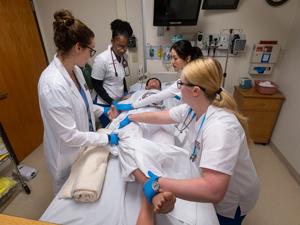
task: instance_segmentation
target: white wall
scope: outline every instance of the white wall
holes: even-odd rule
[[[36,12],[44,43],[47,54],[48,60],[51,61],[55,53],[56,49],[53,40],[53,31],[52,24],[54,20],[53,15],[57,10],[63,9],[67,9],[71,11],[75,17],[79,19],[92,29],[95,33],[95,37],[97,54],[102,51],[106,49],[111,39],[110,22],[117,17],[116,1],[94,0],[88,0],[84,1],[78,0],[34,0],[34,4],[36,9]]]
[[[126,0],[126,16],[127,20],[131,25],[133,29],[137,42],[137,48],[129,50],[129,59],[131,75],[128,81],[132,84],[136,82],[138,73],[138,68],[143,67],[144,61],[143,39],[143,31],[142,8],[142,1],[140,0]]]
[[[128,77],[127,80],[129,84],[135,82],[137,78],[137,72],[139,67],[139,62],[143,65],[143,40],[142,21],[141,0],[116,0],[112,1],[100,0],[88,0],[84,1],[78,0],[34,0],[34,4],[46,51],[48,60],[51,61],[55,53],[56,49],[53,40],[53,32],[52,23],[54,19],[53,16],[54,12],[60,9],[67,9],[71,11],[75,17],[79,19],[92,29],[95,34],[96,46],[97,54],[107,49],[108,44],[110,44],[111,36],[110,24],[114,19],[119,18],[128,21],[131,25],[140,47],[129,51],[129,62],[132,76]]]
[[[154,0],[143,0],[143,5],[146,10],[143,16],[145,21],[145,29],[146,33],[145,38],[146,43],[154,45],[164,44],[169,41],[169,37],[175,33],[194,34],[198,31],[214,33],[218,33],[225,28],[238,28],[243,29],[247,39],[247,49],[246,53],[237,58],[230,58],[229,61],[227,71],[228,77],[225,86],[227,90],[231,91],[233,90],[233,86],[237,84],[240,77],[248,73],[249,63],[252,46],[260,40],[278,40],[284,50],[286,46],[289,31],[297,11],[297,0],[291,0],[282,6],[280,7],[271,7],[263,0],[240,0],[240,2],[237,10],[200,10],[200,12],[197,26],[183,27],[171,27],[170,31],[166,32],[164,37],[157,37],[157,27],[152,27],[153,15],[153,5]],[[164,69],[160,60],[147,60],[147,68],[149,72],[154,72],[164,70]],[[224,58],[218,58],[224,67],[225,62]]]
[[[300,93],[300,63],[299,59],[300,47],[300,15],[298,13],[293,22],[292,29],[289,33],[285,53],[282,57],[281,61],[276,72],[276,80],[279,85],[281,91],[282,91],[286,98],[282,108],[272,137],[272,141],[285,157],[290,162],[299,175],[300,173],[300,122],[299,118],[300,112],[300,103],[299,99]],[[298,1],[298,5],[296,8],[297,13],[300,9],[300,4]]]

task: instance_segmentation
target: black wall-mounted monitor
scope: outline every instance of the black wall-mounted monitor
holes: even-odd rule
[[[239,1],[240,0],[204,0],[203,2],[202,9],[213,9],[211,10],[218,9],[236,9],[238,5]]]
[[[154,0],[154,16],[153,25],[156,26],[185,26],[196,25],[197,23],[200,8],[201,2],[201,0]]]

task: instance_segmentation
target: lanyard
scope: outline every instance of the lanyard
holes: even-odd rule
[[[81,86],[80,85],[80,89],[79,91],[83,99],[86,106],[88,117],[89,127],[89,131],[94,131],[92,120],[89,106],[88,100],[86,95],[85,92]]]
[[[197,156],[198,152],[199,149],[200,151],[200,145],[198,141],[197,140],[198,138],[203,125],[206,118],[206,112],[203,116],[203,117],[196,135],[195,140],[193,151],[190,157],[190,161],[191,159],[193,163],[194,162]]]

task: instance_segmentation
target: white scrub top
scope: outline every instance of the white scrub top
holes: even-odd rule
[[[89,119],[86,105],[78,89],[70,77],[60,60],[55,56],[53,60],[47,68],[42,72],[38,85],[38,90],[40,109],[44,126],[44,149],[48,166],[51,173],[54,179],[54,191],[57,193],[69,175],[71,166],[83,148],[90,145],[105,145],[109,142],[106,134],[101,134],[94,132],[89,132]],[[102,107],[92,104],[92,100],[82,73],[79,67],[75,66],[74,71],[77,78],[87,97],[89,107],[91,114],[92,124],[95,131],[95,116],[99,117],[103,112]]]
[[[125,70],[122,63],[124,57],[127,62],[127,56],[125,53],[121,59],[121,62],[118,61],[114,53],[111,49],[112,45],[109,45],[107,50],[101,53],[95,58],[94,63],[92,69],[92,78],[99,80],[103,80],[103,86],[104,88],[112,99],[116,100],[122,97],[124,93],[124,84]],[[93,96],[93,100],[97,99],[97,103],[102,104],[107,104],[94,90]],[[118,75],[117,77],[115,71],[116,71]],[[115,70],[114,68],[115,65]]]
[[[255,206],[259,193],[259,183],[255,168],[250,156],[244,131],[238,120],[234,115],[234,114],[214,106],[209,106],[207,111],[205,120],[199,134],[196,138],[200,147],[197,152],[198,152],[196,162],[200,168],[207,168],[227,174],[231,176],[228,188],[224,198],[221,202],[215,205],[217,213],[225,217],[234,218],[237,207],[240,206],[241,210],[241,215],[245,215]],[[186,104],[171,109],[169,112],[172,119],[177,122],[182,122],[189,108]],[[195,133],[197,134],[201,122],[202,122],[200,117],[199,121],[195,122]]]
[[[172,85],[156,94],[150,96],[140,101],[136,102],[132,104],[134,108],[139,108],[147,106],[152,104],[153,103],[157,103],[166,99],[171,98],[177,96],[175,95],[181,96],[181,92],[180,91],[177,87],[177,81],[175,81]]]

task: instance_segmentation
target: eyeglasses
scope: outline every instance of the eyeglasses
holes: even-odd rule
[[[92,57],[96,54],[96,50],[88,46],[85,47],[88,48],[90,51],[90,57]]]
[[[186,83],[182,82],[179,78],[179,80],[177,80],[177,88],[180,89],[181,89],[182,86],[195,87],[195,86],[200,88],[203,92],[205,92],[205,88],[202,87],[198,85],[195,85],[190,83]]]

